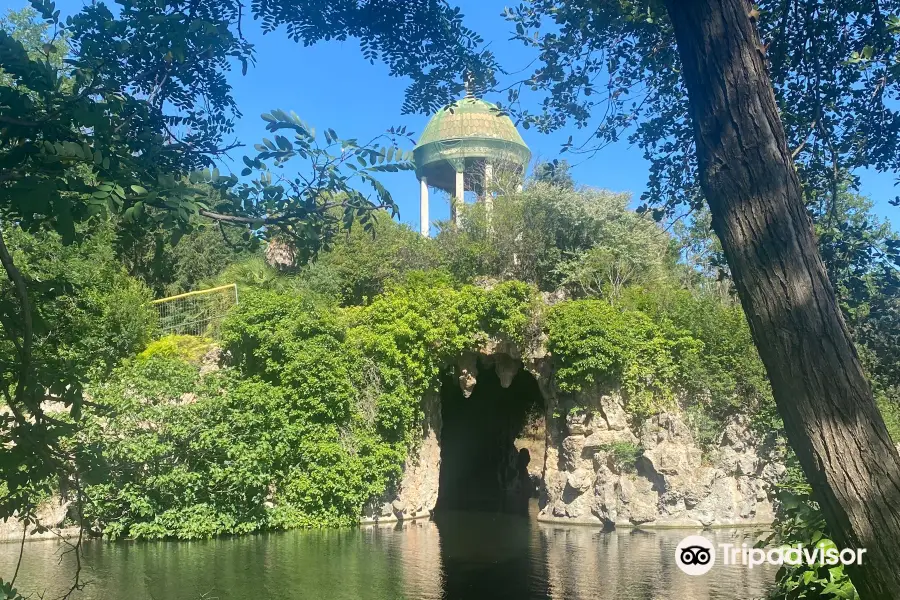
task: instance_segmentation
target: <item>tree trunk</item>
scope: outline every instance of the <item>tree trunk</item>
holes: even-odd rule
[[[693,121],[702,187],[710,207],[714,229],[719,236],[758,349],[767,370],[786,432],[839,547],[866,548],[862,566],[847,569],[862,598],[900,600],[900,458],[890,439],[842,317],[816,245],[766,69],[766,60],[746,0],[665,0],[673,24]]]

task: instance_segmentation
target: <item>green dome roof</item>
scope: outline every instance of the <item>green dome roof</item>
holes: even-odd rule
[[[497,106],[480,99],[464,98],[454,105],[443,108],[432,117],[418,141],[418,147],[435,142],[465,139],[495,139],[510,142],[527,148],[524,141],[508,116],[499,114]]]
[[[466,98],[442,109],[434,115],[425,128],[414,150],[414,160],[418,176],[428,176],[429,184],[442,189],[452,189],[452,171],[463,171],[465,163],[472,161],[486,161],[496,164],[509,164],[521,169],[530,161],[531,153],[518,131],[508,116],[499,114],[497,106],[480,99]]]

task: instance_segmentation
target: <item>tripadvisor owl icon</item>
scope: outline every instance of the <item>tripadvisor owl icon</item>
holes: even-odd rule
[[[706,573],[711,569],[715,562],[715,551],[712,543],[706,537],[694,535],[684,538],[677,546],[675,552],[676,563],[683,572],[689,575],[702,575]]]

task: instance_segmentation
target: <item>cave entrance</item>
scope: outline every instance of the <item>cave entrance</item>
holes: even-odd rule
[[[441,463],[436,511],[461,510],[528,514],[528,500],[533,494],[534,486],[525,467],[523,456],[516,448],[515,441],[522,433],[530,418],[543,412],[543,401],[537,381],[526,369],[519,368],[508,387],[503,387],[491,359],[478,358],[477,382],[469,398],[465,397],[456,378],[451,376],[446,377],[441,388],[442,427],[441,432]],[[539,458],[531,455],[531,462]]]

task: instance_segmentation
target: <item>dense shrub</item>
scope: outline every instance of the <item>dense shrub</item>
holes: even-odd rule
[[[778,488],[778,511],[773,525],[774,531],[756,545],[763,548],[775,544],[795,547],[798,543],[807,548],[819,547],[824,552],[837,546],[828,533],[828,528],[816,502],[812,498],[812,489],[805,479],[793,454],[788,461],[787,475]],[[795,566],[784,564],[778,570],[775,583],[768,596],[770,600],[789,600],[809,598],[858,600],[858,595],[843,565],[827,565],[821,561],[811,565],[805,563]]]
[[[34,310],[35,344],[35,361],[42,369],[71,374],[70,381],[81,381],[85,373],[106,374],[123,358],[133,355],[149,341],[157,325],[156,312],[148,303],[151,298],[149,290],[137,280],[129,276],[117,261],[113,249],[113,230],[107,226],[99,226],[83,231],[78,241],[66,247],[56,232],[27,233],[16,227],[5,229],[4,234],[16,264],[26,279]],[[0,283],[0,301],[9,301],[14,292],[5,277]],[[2,356],[13,357],[16,353],[11,346],[0,350]]]
[[[620,308],[599,300],[581,300],[559,304],[548,315],[548,347],[555,360],[557,384],[562,391],[573,392],[594,387],[623,390],[630,413],[637,418],[649,416],[662,409],[675,407],[678,393],[686,388],[689,375],[686,366],[695,363],[704,345],[687,331],[679,329],[668,323],[655,321],[641,311]]]
[[[189,363],[199,364],[204,357],[213,347],[213,340],[196,336],[171,334],[150,342],[144,350],[136,356],[139,361],[146,361],[157,356],[180,359]]]
[[[599,446],[600,451],[608,451],[615,465],[620,471],[630,473],[636,472],[636,468],[637,460],[643,455],[643,449],[639,446],[630,442],[616,442]]]
[[[234,366],[201,377],[198,366],[188,361],[205,343],[185,337],[165,338],[118,370],[113,378],[91,390],[97,404],[81,437],[83,444],[103,459],[89,474],[90,519],[99,522],[110,536],[191,538],[275,528],[348,524],[356,520],[365,502],[383,493],[399,475],[402,464],[418,439],[422,418],[421,399],[437,387],[441,373],[461,354],[492,334],[523,341],[532,322],[534,291],[524,284],[511,282],[486,290],[471,286],[451,287],[440,274],[423,274],[375,298],[369,305],[338,309],[324,307],[301,296],[261,291],[247,293],[223,324],[221,341]]]
[[[538,286],[541,290],[552,291],[563,286],[580,295],[616,295],[627,285],[653,281],[665,276],[665,266],[669,261],[669,238],[653,221],[627,209],[630,196],[591,188],[577,189],[536,181],[521,192],[506,194],[495,199],[489,220],[482,204],[465,206],[460,230],[448,226],[435,240],[443,266],[464,281],[480,275],[521,280]]]
[[[283,515],[276,519],[265,506],[272,497],[271,485],[283,484],[288,473],[310,448],[321,453],[317,443],[324,441],[303,419],[296,419],[280,388],[256,379],[243,379],[230,370],[199,379],[196,368],[177,359],[158,356],[124,367],[116,384],[101,387],[95,391],[98,402],[109,408],[109,412],[96,416],[82,434],[88,443],[101,449],[105,468],[87,474],[86,479],[100,482],[88,487],[87,519],[99,522],[109,536],[203,538],[219,534],[249,532],[263,527],[286,526]],[[296,519],[302,525],[308,518],[300,507]],[[329,522],[329,515],[318,514],[317,522]]]
[[[256,238],[243,239],[240,233],[229,228],[221,228],[214,222],[204,219],[197,220],[192,231],[180,236],[173,245],[171,234],[157,221],[155,209],[148,208],[144,217],[127,222],[122,221],[116,222],[115,253],[130,274],[144,282],[157,297],[173,295],[193,290],[203,286],[203,282],[216,277],[231,264],[261,255]],[[217,192],[205,190],[214,196]]]
[[[751,415],[756,428],[761,431],[781,430],[781,423],[776,413],[765,369],[754,345],[747,322],[740,305],[710,293],[664,286],[652,288],[632,288],[626,291],[621,305],[639,310],[648,315],[656,322],[676,327],[702,343],[698,353],[681,356],[680,362],[686,375],[683,384],[687,406],[699,408],[698,417],[701,413],[717,422],[737,412]]]
[[[308,289],[317,293],[334,297],[344,306],[365,304],[392,285],[403,281],[407,273],[435,268],[440,264],[433,241],[423,237],[407,225],[394,222],[387,213],[377,213],[377,233],[375,237],[358,226],[338,238],[329,252],[321,254],[316,261],[303,269],[299,275],[307,282]]]

